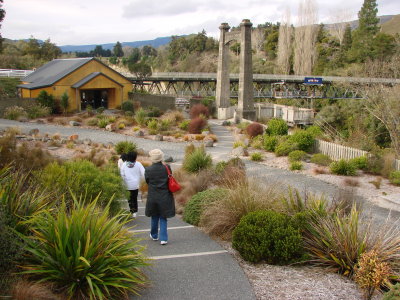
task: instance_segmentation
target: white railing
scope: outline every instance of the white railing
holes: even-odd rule
[[[316,139],[314,145],[314,151],[320,153],[326,154],[332,159],[336,161],[343,159],[347,160],[363,156],[370,156],[369,152],[358,149],[337,144]],[[400,160],[395,159],[393,163],[393,169],[400,171]]]
[[[31,70],[25,70],[7,69],[0,69],[0,77],[7,77],[22,78],[27,76],[33,72],[35,71]]]

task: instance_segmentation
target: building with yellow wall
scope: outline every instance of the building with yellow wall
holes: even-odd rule
[[[128,100],[128,94],[132,89],[132,84],[130,80],[111,68],[94,58],[75,58],[73,59],[56,59],[44,65],[31,74],[21,80],[23,84],[19,85],[21,98],[37,98],[40,92],[44,90],[58,99],[66,92],[69,97],[69,111],[80,110],[85,109],[88,104],[95,108],[102,106],[106,108],[113,109],[121,106],[122,102]]]

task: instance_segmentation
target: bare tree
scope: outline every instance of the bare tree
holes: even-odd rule
[[[279,73],[284,74],[290,74],[290,59],[292,48],[292,29],[290,19],[290,11],[288,7],[285,13],[281,24],[279,30],[278,50],[277,57],[277,68]]]
[[[340,45],[342,45],[343,39],[344,34],[347,23],[348,24],[351,17],[351,14],[349,10],[344,8],[342,8],[336,10],[330,14],[330,20],[332,24],[329,26],[329,30],[332,35],[336,37],[339,41]]]
[[[262,51],[265,40],[265,29],[263,28],[255,28],[252,32],[252,42],[257,52]]]
[[[298,75],[310,75],[316,59],[316,49],[315,49],[318,26],[317,8],[314,0],[301,0],[299,7],[297,26],[295,30],[294,63],[294,72]]]

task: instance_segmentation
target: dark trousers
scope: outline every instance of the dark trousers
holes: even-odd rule
[[[136,213],[138,210],[138,205],[137,201],[138,195],[138,189],[134,190],[129,190],[130,194],[129,201],[128,199],[129,206],[131,213]]]

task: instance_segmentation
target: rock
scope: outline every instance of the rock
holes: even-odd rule
[[[26,139],[26,136],[22,135],[16,135],[15,138],[18,139]]]
[[[105,128],[107,131],[114,132],[116,129],[114,124],[108,124]]]
[[[173,158],[170,156],[165,156],[164,158],[164,162],[173,162]]]
[[[154,140],[157,141],[163,141],[163,136],[159,134],[157,134],[156,136],[155,134]]]
[[[39,124],[44,124],[45,122],[45,120],[43,119],[40,119],[36,120],[36,123]]]
[[[93,142],[89,139],[87,138],[83,140],[83,144],[87,145],[91,145],[92,143]]]
[[[76,121],[70,121],[69,124],[71,126],[81,126],[81,123]]]
[[[67,138],[71,141],[75,141],[78,140],[79,136],[76,134],[69,136],[69,138]]]
[[[39,129],[35,128],[33,130],[32,128],[29,132],[29,135],[34,136],[38,135],[39,133]]]
[[[136,132],[135,135],[135,136],[140,137],[144,136],[144,132],[141,130],[140,130]]]
[[[47,137],[44,137],[40,140],[43,142],[47,142],[51,140],[51,139]]]
[[[247,149],[244,148],[240,146],[238,147],[233,149],[231,153],[234,156],[247,156],[249,155]]]
[[[139,148],[136,150],[138,155],[143,156],[148,156],[148,154],[143,148]]]
[[[203,131],[202,133],[203,135],[207,135],[211,132],[207,131]]]
[[[75,143],[80,145],[83,144],[83,140],[78,139],[74,141]]]
[[[205,147],[213,147],[214,142],[212,141],[214,140],[205,140],[204,143]]]
[[[59,147],[53,146],[49,147],[46,148],[49,150],[55,150],[59,149]]]
[[[28,119],[24,117],[21,117],[17,119],[19,120],[17,121],[22,122],[28,122]]]

